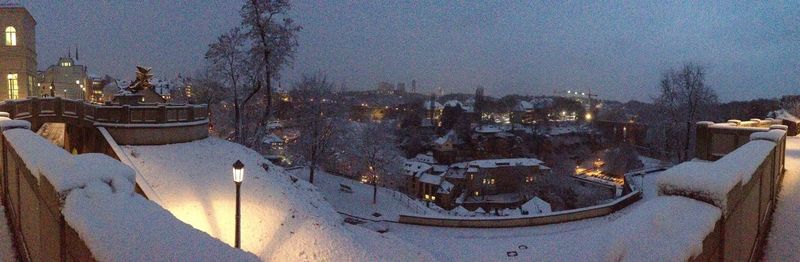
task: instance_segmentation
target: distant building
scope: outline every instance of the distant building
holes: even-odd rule
[[[87,93],[87,88],[91,84],[87,74],[87,67],[83,65],[78,65],[70,56],[66,57],[61,57],[56,64],[50,66],[43,72],[41,80],[39,84],[42,90],[42,94],[46,96],[53,96],[71,99],[86,99]]]
[[[532,158],[514,158],[512,159],[497,159],[477,160],[469,162],[465,177],[465,184],[464,191],[457,203],[468,209],[482,208],[488,211],[493,209],[514,208],[518,207],[527,201],[526,197],[523,193],[523,186],[533,183],[541,176],[550,174],[550,168],[543,165],[542,161]]]
[[[412,79],[411,86],[411,93],[417,93],[417,83],[415,79],[413,81]]]
[[[379,94],[393,94],[395,89],[393,84],[386,82],[380,82],[376,90]]]
[[[37,65],[36,40],[35,33],[36,21],[27,10],[23,7],[11,5],[4,5],[0,7],[0,28],[2,35],[2,40],[0,43],[0,100],[24,98],[30,96],[39,96],[39,90],[36,86],[37,80]]]
[[[414,159],[407,161],[404,165],[404,174],[406,178],[405,191],[412,197],[435,203],[441,207],[451,209],[460,205],[468,209],[473,210],[480,208],[487,210],[519,207],[529,200],[529,196],[525,194],[524,189],[536,181],[539,176],[550,174],[550,168],[544,166],[540,160],[531,158],[515,158],[511,159],[496,159],[478,160],[447,165],[424,163]]]
[[[405,87],[405,83],[401,82],[400,82],[398,83],[397,83],[395,91],[396,94],[404,94],[406,92]]]

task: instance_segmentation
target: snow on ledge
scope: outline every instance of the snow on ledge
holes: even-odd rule
[[[92,153],[73,156],[40,136],[27,129],[14,129],[2,132],[10,146],[15,150],[30,171],[32,175],[38,179],[43,175],[51,183],[56,191],[62,194],[73,189],[83,187],[92,181],[101,181],[112,184],[114,192],[125,192],[130,193],[134,192],[135,174],[131,168],[106,155]]]
[[[93,181],[83,188],[72,190],[66,198],[62,213],[66,222],[75,230],[98,261],[259,261],[255,255],[234,248],[213,237],[182,222],[157,204],[131,192],[113,192],[113,188],[104,182]]]
[[[748,183],[753,175],[776,145],[774,142],[760,140],[751,141],[714,162],[705,162],[693,161],[685,162],[664,171],[658,180],[659,195],[678,195],[685,196],[709,203],[721,208],[723,212],[727,211],[727,204],[728,194],[735,186]]]
[[[774,129],[767,132],[760,132],[752,133],[750,136],[750,140],[764,140],[768,141],[777,142],[781,140],[786,134],[786,133],[785,129]]]
[[[628,213],[606,226],[607,234],[600,234],[608,246],[600,249],[605,256],[601,261],[636,261],[647,260],[670,261],[687,261],[703,252],[703,240],[714,230],[716,223],[721,218],[721,210],[713,206],[687,198],[675,196],[659,196],[638,206]]]
[[[30,130],[31,126],[30,122],[23,120],[17,120],[3,119],[0,123],[0,130],[5,131],[5,130],[16,129],[26,129]]]

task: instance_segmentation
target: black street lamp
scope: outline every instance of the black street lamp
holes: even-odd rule
[[[244,165],[241,161],[237,160],[233,165],[233,179],[235,183],[236,187],[236,209],[235,220],[236,218],[235,227],[235,247],[240,249],[240,213],[241,215],[240,208],[240,187],[244,177]]]

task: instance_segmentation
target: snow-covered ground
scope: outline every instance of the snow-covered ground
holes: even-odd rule
[[[767,261],[800,261],[800,149],[800,137],[787,137],[785,165],[786,170],[778,197],[775,211],[773,215],[772,226],[768,236],[764,260]]]
[[[650,260],[669,261],[684,261],[701,251],[703,238],[712,230],[721,213],[718,208],[698,201],[680,197],[659,197],[645,202],[639,202],[620,212],[608,216],[566,223],[531,227],[486,229],[464,228],[448,228],[395,224],[387,234],[403,238],[432,253],[441,261],[496,261],[508,259],[523,261],[646,261]]]
[[[644,183],[645,199],[634,204],[630,207],[609,216],[566,223],[529,227],[488,229],[433,227],[391,223],[387,235],[401,238],[432,254],[440,261],[494,261],[508,259],[551,261],[601,261],[636,260],[644,257],[683,260],[691,254],[697,254],[703,237],[709,232],[720,215],[719,209],[704,203],[679,197],[658,197],[656,182],[660,171],[636,177],[636,183]],[[319,169],[315,174],[315,184],[338,211],[371,219],[381,219],[391,220],[398,214],[416,211],[406,207],[391,196],[391,190],[379,188],[377,205],[371,204],[373,187],[353,180],[328,174]],[[306,180],[308,169],[295,169],[288,171],[293,175]],[[340,183],[352,188],[352,193],[340,191]],[[641,239],[641,235],[659,235],[664,237]],[[427,216],[444,216],[429,209]],[[657,241],[661,248],[650,248],[656,244],[647,242]],[[375,212],[383,214],[379,218],[370,215]],[[684,215],[673,215],[677,211]]]
[[[398,221],[400,214],[424,214],[432,212],[434,210],[429,210],[420,202],[410,198],[401,193],[388,189],[382,187],[378,187],[377,198],[376,204],[372,204],[373,189],[372,185],[364,184],[354,180],[329,174],[321,169],[315,171],[315,184],[319,189],[327,201],[332,204],[337,211],[350,215],[375,220],[381,220]],[[309,173],[307,168],[300,168],[287,171],[290,174],[307,181]],[[351,188],[353,192],[347,192],[340,190],[342,184]],[[378,213],[382,215],[377,217],[372,214]]]
[[[125,146],[123,161],[133,165],[142,177],[136,180],[147,185],[143,186],[149,198],[168,210],[179,219],[231,245],[234,239],[235,186],[232,180],[232,164],[239,159],[245,164],[245,179],[241,186],[242,206],[242,248],[255,254],[265,261],[427,261],[434,260],[428,253],[392,235],[381,234],[364,228],[343,223],[343,217],[336,212],[329,202],[325,201],[317,188],[300,179],[293,179],[281,168],[272,165],[256,152],[237,144],[214,138],[209,138],[188,143],[156,146]],[[270,170],[266,172],[263,166],[267,166]]]

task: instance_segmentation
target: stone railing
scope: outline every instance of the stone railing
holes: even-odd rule
[[[75,126],[87,127],[100,126],[106,127],[108,131],[120,145],[152,145],[187,142],[208,137],[208,109],[206,105],[166,104],[140,105],[103,105],[87,103],[80,100],[72,100],[55,97],[44,98],[32,97],[27,99],[15,100],[7,100],[0,103],[0,111],[8,112],[9,118],[29,121],[32,125],[32,129],[36,130],[46,122],[65,123]]]
[[[52,121],[51,117],[70,118],[99,123],[120,124],[128,124],[147,123],[156,124],[192,122],[207,120],[208,111],[206,105],[166,104],[140,105],[131,106],[127,105],[107,105],[93,104],[78,100],[63,99],[59,97],[49,97],[45,98],[31,97],[26,99],[14,100],[7,100],[0,103],[0,111],[9,112],[10,118],[28,120],[35,127],[45,122],[65,122],[63,121]],[[43,122],[38,118],[43,118]]]
[[[134,173],[129,167],[105,155],[99,154],[85,154],[74,156],[29,130],[30,124],[24,121],[0,119],[0,151],[2,162],[0,166],[0,191],[19,259],[23,261],[108,261],[112,260],[129,261],[179,260],[192,261],[258,261],[254,255],[234,248],[180,221],[158,205],[134,193]]]
[[[408,215],[400,214],[398,223],[443,227],[493,228],[516,227],[533,226],[562,223],[598,217],[608,215],[624,208],[641,199],[641,191],[633,191],[610,203],[577,209],[553,212],[544,214],[515,217],[447,217]]]
[[[750,141],[750,134],[757,132],[764,132],[773,129],[780,129],[788,131],[788,127],[780,123],[786,122],[783,120],[765,119],[767,120],[752,119],[748,121],[730,120],[726,123],[698,122],[696,126],[696,138],[695,157],[699,159],[712,161],[718,159]]]
[[[759,259],[769,226],[784,168],[786,133],[786,127],[772,123],[764,124],[757,127],[737,124],[723,125],[705,122],[698,124],[698,158],[705,160],[717,160],[712,162],[696,160],[682,163],[664,172],[658,180],[659,195],[681,196],[708,203],[720,209],[722,215],[714,229],[703,241],[703,253],[693,259],[703,261],[753,261]]]

